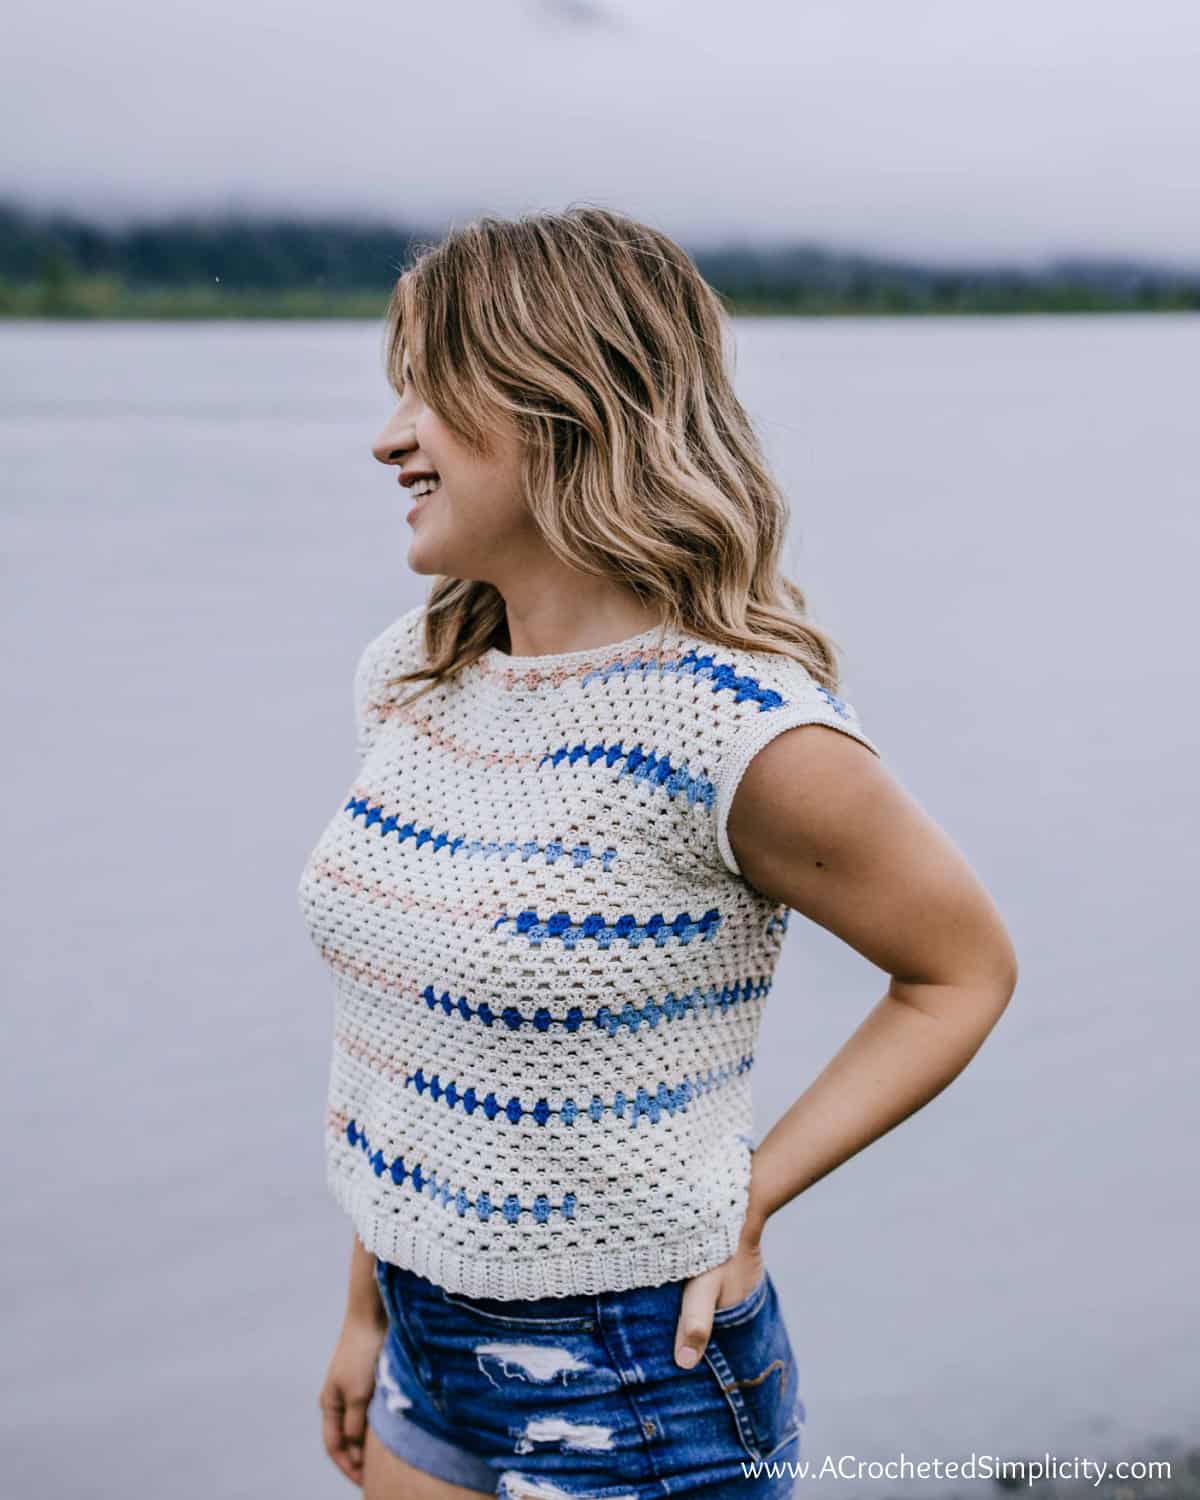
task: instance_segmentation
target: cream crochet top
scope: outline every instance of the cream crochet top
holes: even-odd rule
[[[336,1005],[325,1139],[328,1186],[369,1251],[465,1296],[520,1299],[652,1286],[697,1275],[733,1255],[745,1215],[753,1145],[752,1084],[756,1044],[789,914],[742,879],[725,831],[732,795],[753,755],[786,728],[816,722],[853,736],[878,755],[849,704],[816,684],[798,663],[769,653],[732,651],[672,630],[660,648],[658,627],[606,648],[519,659],[494,650],[406,710],[395,705],[420,685],[386,688],[384,679],[420,659],[424,608],[417,605],[366,645],[355,678],[360,767],[304,868],[298,896],[314,942],[334,977]]]

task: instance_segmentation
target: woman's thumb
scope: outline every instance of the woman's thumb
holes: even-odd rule
[[[675,1337],[675,1362],[689,1370],[698,1364],[709,1341],[719,1281],[714,1278],[701,1277],[689,1281],[684,1289]]]

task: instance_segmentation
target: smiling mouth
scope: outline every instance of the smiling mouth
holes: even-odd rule
[[[409,488],[409,492],[413,499],[418,501],[435,492],[440,488],[440,476],[431,480],[423,477],[415,481]]]

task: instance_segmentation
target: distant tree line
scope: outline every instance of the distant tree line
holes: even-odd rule
[[[220,316],[376,316],[414,247],[441,238],[437,229],[361,219],[175,215],[162,220],[106,227],[69,213],[37,213],[11,201],[0,201],[0,315],[73,317]],[[993,265],[938,266],[801,245],[775,248],[733,243],[721,248],[688,246],[707,280],[725,297],[732,311],[812,314],[1144,310],[1200,309],[1200,270],[1182,271],[1122,259],[1061,259],[1033,268]]]

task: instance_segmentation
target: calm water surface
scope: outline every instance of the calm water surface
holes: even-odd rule
[[[350,673],[364,641],[424,593],[407,569],[403,502],[368,446],[389,410],[377,324],[71,326],[2,325],[8,660],[5,949],[8,968],[3,1403],[5,1474],[12,1494],[198,1500],[346,1494],[320,1447],[316,1396],[341,1314],[352,1232],[323,1187],[322,1132],[333,991],[302,927],[294,893],[303,861],[354,763]],[[845,650],[845,690],[895,772],[966,851],[1009,919],[1023,966],[1018,996],[968,1070],[927,1108],[785,1208],[765,1242],[800,1357],[810,1459],[1135,1454],[1196,1432],[1198,1035],[1195,950],[1197,694],[1195,395],[1200,319],[1112,318],[738,323],[738,385],[793,502],[792,572]],[[821,929],[794,920],[756,1064],[759,1138],[883,994],[887,977]],[[938,1485],[890,1483],[878,1492],[933,1494]],[[813,1494],[866,1491],[826,1481]]]

